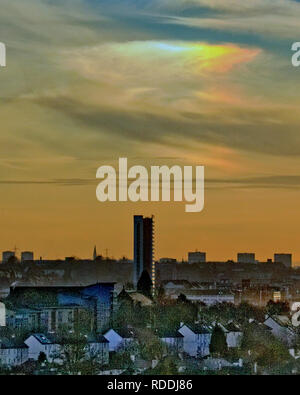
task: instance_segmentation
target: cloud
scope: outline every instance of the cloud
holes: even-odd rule
[[[255,189],[268,188],[272,188],[279,189],[277,188],[290,189],[300,189],[300,175],[272,175],[268,176],[253,177],[216,179],[215,178],[207,179],[206,183],[216,187],[237,188],[248,188]]]
[[[224,108],[220,111],[197,113],[183,111],[177,113],[175,117],[170,114],[162,114],[149,111],[128,111],[124,108],[101,107],[90,105],[65,97],[59,98],[39,98],[38,103],[57,112],[61,112],[81,125],[86,130],[91,129],[109,133],[112,139],[125,141],[129,144],[158,143],[169,146],[170,142],[174,147],[179,146],[192,149],[193,143],[214,144],[235,149],[274,155],[283,155],[296,156],[300,154],[300,137],[295,131],[299,121],[294,124],[285,124],[285,134],[282,133],[283,121],[286,116],[284,111],[270,108],[259,108],[249,109],[234,107]]]
[[[300,3],[290,0],[253,0],[249,1],[231,0],[157,0],[137,1],[133,2],[130,0],[111,0],[109,6],[107,0],[102,0],[102,5],[112,9],[116,14],[120,9],[124,14],[135,13],[142,15],[152,15],[158,18],[162,22],[162,16],[166,17],[164,20],[166,24],[176,24],[187,27],[200,28],[202,31],[206,29],[234,32],[238,34],[244,33],[254,35],[260,35],[264,37],[276,37],[279,39],[297,39],[300,13]]]
[[[180,23],[198,24],[200,20],[211,25],[241,20],[234,16],[238,13],[248,18],[256,14],[262,15],[272,7],[269,1],[245,3],[209,1],[168,1],[123,2],[128,14],[119,16],[116,2],[101,1],[98,8],[84,0],[66,1],[63,7],[60,1],[30,0],[25,4],[17,0],[13,3],[5,0],[5,6],[0,18],[0,29],[9,42],[9,67],[0,75],[3,99],[0,113],[4,131],[0,139],[1,173],[9,178],[16,178],[15,173],[26,180],[31,171],[38,179],[44,170],[51,180],[51,172],[67,177],[73,165],[81,178],[94,171],[98,158],[122,155],[155,157],[160,150],[160,156],[197,158],[197,153],[215,169],[238,168],[240,151],[254,154],[296,156],[300,153],[300,144],[298,135],[299,117],[296,113],[299,102],[295,79],[280,56],[260,49],[259,45],[250,45],[201,39],[200,32],[197,40],[181,39]],[[174,23],[177,40],[159,38],[166,23]],[[291,19],[291,9],[297,17],[298,4],[294,5],[289,3],[283,18]],[[278,15],[283,2],[277,0],[271,15]],[[146,29],[143,23],[147,17],[154,17]],[[244,26],[238,27],[241,31],[250,24],[244,21]],[[135,17],[133,24],[127,19],[130,15]],[[161,151],[170,149],[167,156]],[[226,155],[220,148],[230,151]],[[234,40],[239,38],[238,30]]]
[[[52,179],[40,180],[0,180],[0,185],[48,185],[67,186],[82,186],[86,185],[95,184],[95,180],[93,179],[78,179],[74,178],[76,179],[56,179],[50,180]]]
[[[282,189],[299,190],[300,186],[300,175],[273,175],[269,176],[261,176],[237,178],[205,178],[205,188],[222,189],[278,189],[278,188]],[[69,179],[55,179],[33,180],[0,180],[0,185],[7,186],[40,186],[46,185],[53,186],[51,185],[66,187],[80,187],[94,185],[95,187],[98,181],[96,179],[83,179],[71,178]],[[175,158],[155,158],[161,160],[170,160]],[[171,186],[173,186],[173,180],[171,180]]]
[[[166,23],[174,23],[190,27],[194,27],[202,29],[209,29],[234,32],[238,34],[247,33],[258,35],[276,37],[280,39],[296,39],[299,26],[300,10],[300,5],[296,2],[288,0],[258,0],[243,2],[236,0],[225,1],[219,0],[189,0],[181,2],[172,2],[167,0],[163,3],[166,10],[168,6],[171,12]],[[172,10],[177,11],[184,11],[190,7],[203,7],[212,11],[207,14],[199,15],[195,12],[191,12],[187,17],[183,12],[175,14],[172,19]]]
[[[116,151],[131,154],[136,150],[145,152],[145,143],[193,149],[194,144],[208,144],[262,154],[296,156],[300,154],[300,143],[297,131],[300,119],[296,114],[296,103],[291,105],[284,95],[276,98],[276,91],[283,82],[285,87],[290,86],[289,95],[295,87],[293,81],[281,80],[282,70],[277,58],[264,53],[258,48],[240,46],[229,44],[213,45],[199,42],[163,41],[134,41],[126,43],[110,43],[64,51],[61,57],[62,68],[76,72],[82,79],[75,87],[66,91],[39,95],[26,98],[43,108],[50,109],[53,114],[62,114],[70,120],[94,142],[101,136],[110,136],[103,145],[107,148],[118,141],[122,141]],[[93,158],[97,155],[93,146],[84,153]],[[266,77],[266,71],[272,67],[272,73]],[[218,165],[223,166],[223,160]]]

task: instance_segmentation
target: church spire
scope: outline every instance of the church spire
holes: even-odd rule
[[[94,248],[93,255],[93,259],[96,260],[97,256],[97,254],[96,245]]]

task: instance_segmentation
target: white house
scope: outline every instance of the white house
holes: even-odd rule
[[[29,359],[38,360],[40,354],[43,353],[45,354],[48,361],[53,362],[59,362],[54,356],[58,355],[60,351],[60,345],[55,342],[53,337],[49,335],[39,334],[41,333],[36,333],[31,335],[25,340],[25,344],[29,347]]]
[[[270,328],[273,335],[288,345],[292,345],[293,344],[295,340],[297,335],[288,316],[280,315],[276,315],[272,316],[266,316],[266,318],[264,322],[265,325]]]
[[[8,367],[12,367],[19,366],[26,362],[28,359],[28,346],[21,342],[13,338],[6,338],[0,337],[0,365]]]
[[[228,348],[235,348],[240,347],[243,335],[243,333],[239,326],[233,323],[234,322],[229,322],[228,324],[224,325],[219,324],[225,334]]]
[[[109,342],[109,350],[110,352],[115,351],[126,348],[133,340],[134,336],[134,334],[132,330],[128,328],[120,328],[116,329],[111,329],[107,331],[107,332],[103,334],[104,338]]]
[[[184,348],[184,336],[177,330],[165,329],[161,329],[157,331],[157,335],[158,335],[161,341],[166,347],[168,351],[173,352],[171,351],[178,353],[183,352]]]
[[[64,344],[59,340],[53,336],[48,334],[32,334],[25,340],[25,344],[29,347],[29,359],[38,360],[40,353],[44,353],[46,357],[49,362],[55,362],[60,364],[63,362]],[[109,342],[102,336],[96,336],[90,335],[86,337],[85,352],[85,358],[87,359],[92,358],[103,364],[108,364],[109,360]]]
[[[189,355],[195,357],[203,357],[209,355],[209,347],[211,339],[212,328],[206,325],[195,324],[191,325],[187,325],[183,324],[179,329],[179,333],[183,335],[183,347],[185,352]]]

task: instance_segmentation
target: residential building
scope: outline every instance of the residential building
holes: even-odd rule
[[[9,298],[18,306],[23,306],[27,311],[26,299],[26,295],[32,293],[37,296],[30,302],[31,311],[36,310],[33,314],[36,318],[36,311],[41,313],[39,320],[42,324],[41,327],[47,329],[56,330],[59,322],[69,321],[70,323],[78,312],[85,309],[91,312],[94,318],[94,328],[99,334],[109,322],[113,310],[114,298],[114,283],[98,283],[86,286],[38,286],[34,287],[23,285],[12,287]],[[72,315],[72,318],[66,318]]]
[[[41,307],[33,309],[25,308],[17,308],[13,310],[8,310],[6,316],[7,326],[12,329],[21,329],[29,331],[38,331],[55,332],[62,328],[73,330],[76,325],[83,325],[88,329],[92,330],[95,328],[94,315],[85,307],[78,305],[70,306],[53,306]]]
[[[65,348],[64,350],[65,345],[68,345],[68,339],[64,339],[62,340],[52,334],[34,333],[25,340],[25,344],[28,346],[29,358],[34,360],[38,360],[40,354],[44,353],[49,362],[54,362],[59,364],[63,363]],[[92,358],[102,364],[108,364],[109,360],[109,345],[107,340],[102,336],[98,336],[90,334],[86,336],[86,341],[83,346],[85,351],[85,355],[84,359],[88,359]]]
[[[243,335],[243,333],[240,327],[232,322],[230,322],[226,324],[219,324],[221,327],[226,337],[227,344],[228,348],[237,348],[241,346],[242,339]]]
[[[237,262],[240,263],[256,263],[255,258],[255,253],[238,253],[237,256]]]
[[[23,251],[25,252],[21,252],[21,263],[33,262],[34,260],[34,253],[30,251]]]
[[[13,309],[6,310],[6,323],[8,328],[28,331],[37,329],[39,320],[38,319],[39,312],[37,309],[23,308],[19,308]]]
[[[176,299],[180,293],[184,290],[189,289],[193,288],[192,287],[190,282],[186,280],[166,280],[161,283],[161,285],[164,290],[165,296],[171,298]]]
[[[165,257],[161,258],[160,257],[159,262],[160,264],[169,263],[174,264],[174,263],[176,264],[177,263],[177,259],[176,258],[172,258]]]
[[[134,333],[132,329],[125,327],[123,328],[116,328],[114,329],[112,328],[107,331],[103,334],[104,338],[109,342],[109,351],[112,352],[124,349],[132,343],[134,338]]]
[[[203,357],[209,355],[209,347],[211,339],[212,332],[212,328],[210,326],[198,324],[188,325],[182,324],[178,331],[183,335],[183,344],[184,352],[193,357]]]
[[[18,340],[13,337],[4,337],[0,336],[0,365],[7,367],[13,367],[20,366],[28,360],[29,354],[28,346],[22,341]]]
[[[152,280],[153,287],[155,287],[155,263],[153,258],[154,252],[154,248],[153,244],[154,238],[154,217],[149,218],[138,215],[134,217],[134,260],[133,283],[136,288],[139,279],[143,271],[146,270]]]
[[[270,328],[273,335],[289,346],[293,345],[296,339],[297,335],[297,334],[294,327],[293,326],[289,317],[284,315],[276,315],[270,316],[271,315],[267,316],[264,322],[265,325]]]
[[[184,336],[177,330],[168,329],[164,328],[159,328],[161,329],[157,330],[157,334],[161,341],[166,347],[166,350],[169,352],[181,353],[184,349]]]
[[[234,294],[229,291],[223,292],[225,291],[211,290],[199,290],[189,289],[187,290],[183,290],[181,293],[186,296],[187,299],[192,302],[199,302],[203,303],[208,306],[220,303],[230,303],[234,304],[235,300]]]
[[[3,264],[8,263],[8,262],[11,258],[15,258],[15,251],[4,251],[2,254],[2,262]]]
[[[200,252],[196,251],[194,252],[189,252],[188,255],[188,263],[190,264],[201,263],[205,263],[206,261],[206,253],[204,252]]]
[[[292,267],[292,254],[282,253],[275,253],[274,256],[274,263],[282,263],[285,267],[290,268]]]

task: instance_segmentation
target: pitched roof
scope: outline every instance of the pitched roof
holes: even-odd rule
[[[31,335],[34,336],[40,343],[44,345],[57,344],[68,343],[68,340],[71,344],[74,340],[68,338],[62,339],[52,334],[35,333],[35,334]],[[85,336],[87,343],[108,343],[108,340],[103,336],[101,335],[89,334]]]
[[[119,328],[112,328],[109,330],[113,330],[119,335],[123,338],[133,338],[135,334],[133,329],[131,328],[125,327],[121,327]],[[108,333],[109,331],[105,332]]]
[[[212,333],[212,328],[207,325],[205,325],[197,323],[198,324],[186,324],[186,326],[192,330],[195,334],[208,334]]]
[[[31,336],[34,336],[41,344],[45,345],[52,344],[54,343],[54,339],[51,335],[47,335],[47,336],[41,333],[36,333]]]
[[[177,329],[163,328],[158,328],[156,332],[159,337],[162,338],[180,338],[184,337]]]
[[[295,327],[293,326],[291,321],[289,317],[288,316],[280,315],[270,315],[266,318],[265,322],[265,324],[268,319],[272,319],[275,322],[280,326],[286,328],[287,328],[293,331],[295,330]]]
[[[137,303],[141,303],[142,306],[149,306],[153,304],[152,300],[141,293],[137,292],[132,292],[128,293],[130,298],[135,302]]]
[[[19,339],[13,338],[9,338],[5,337],[0,339],[0,349],[25,349],[29,347],[24,343],[24,342]]]
[[[232,322],[229,323],[225,325],[223,325],[225,329],[229,332],[241,332],[241,330],[237,325]]]

